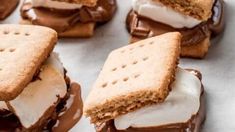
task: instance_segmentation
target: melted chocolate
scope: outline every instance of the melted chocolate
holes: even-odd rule
[[[21,129],[21,126],[19,120],[18,121],[17,117],[12,114],[9,115],[1,117],[0,115],[0,131],[2,132],[17,131],[17,129]]]
[[[83,103],[82,104],[81,93],[81,89],[79,85],[75,83],[70,84],[70,81],[67,77],[65,79],[68,86],[69,84],[67,96],[63,99],[62,98],[60,102],[57,106],[55,111],[47,121],[43,124],[45,126],[39,126],[35,128],[36,131],[40,131],[42,130],[58,132],[61,131],[67,131],[73,127],[80,119],[82,115]],[[0,118],[0,130],[1,132],[18,131],[23,131],[23,130],[27,131],[21,125],[17,117],[13,114],[9,112],[5,114],[1,113]]]
[[[70,97],[67,101],[66,105],[64,107],[65,111],[61,112],[58,116],[57,121],[55,125],[52,129],[53,132],[58,132],[63,131],[65,132],[71,129],[80,119],[82,115],[83,109],[82,111],[83,105],[81,97],[81,89],[79,85],[74,83],[71,86]]]
[[[205,119],[205,95],[203,85],[202,87],[202,91],[200,99],[200,107],[198,112],[196,115],[192,115],[191,119],[190,119],[185,123],[181,123],[169,124],[162,126],[151,127],[141,128],[129,128],[125,130],[117,130],[114,125],[114,120],[112,120],[103,124],[99,125],[101,126],[96,126],[96,131],[99,132],[200,132],[201,126],[203,122]],[[191,70],[189,69],[188,71],[193,73],[194,74],[201,80],[201,73],[195,70]]]
[[[117,7],[116,2],[116,0],[98,0],[97,5],[94,7],[85,7],[85,6],[80,9],[68,10],[61,10],[49,8],[45,8],[39,7],[38,8],[32,7],[32,5],[31,1],[29,1],[25,0],[21,8],[21,15],[23,19],[26,19],[32,22],[32,24],[45,26],[50,27],[54,29],[58,32],[62,32],[69,29],[77,23],[79,22],[84,23],[92,22],[97,23],[103,23],[108,21],[112,18],[114,13],[115,13]]]
[[[168,32],[172,32],[177,31],[181,33],[183,37],[182,38],[182,45],[188,45],[197,44],[199,43],[212,34],[214,36],[218,34],[223,31],[224,25],[224,4],[223,0],[217,0],[214,5],[213,10],[213,15],[211,19],[198,25],[193,28],[185,28],[177,29],[172,27],[168,25],[163,24],[144,17],[137,14],[136,12],[132,11],[129,13],[126,21],[127,25],[127,27],[132,36],[132,41],[136,41],[150,37],[163,34]]]
[[[7,17],[14,9],[18,5],[19,1],[20,0],[1,0],[0,9],[0,20],[1,20]]]

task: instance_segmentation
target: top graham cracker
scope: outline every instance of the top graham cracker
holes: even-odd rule
[[[214,2],[214,0],[154,0],[152,1],[160,2],[165,5],[169,7],[174,9],[175,10],[184,14],[187,15],[191,16],[199,20],[206,21],[211,17],[212,13],[212,9]]]
[[[37,26],[15,25],[8,24],[6,25],[0,25],[0,101],[6,101],[11,100],[18,96],[33,78],[37,71],[45,60],[50,54],[54,47],[57,41],[57,33],[53,30],[49,28]]]
[[[173,33],[169,33],[158,36],[144,40],[138,42],[131,45],[125,46],[116,50],[112,51],[106,61],[101,72],[92,89],[85,103],[84,110],[85,115],[90,117],[92,123],[102,123],[121,115],[148,105],[159,103],[164,101],[168,94],[170,90],[169,85],[174,80],[175,70],[176,69],[180,52],[180,47],[181,37],[180,33],[175,32]]]

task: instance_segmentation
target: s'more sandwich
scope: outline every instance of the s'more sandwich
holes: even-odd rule
[[[180,45],[181,37],[180,33],[175,32],[173,33],[168,33],[158,36],[137,42],[137,43],[120,48],[111,52],[99,76],[85,102],[84,107],[84,112],[85,116],[89,117],[90,121],[95,124],[96,130],[98,132],[185,132],[199,132],[205,117],[204,96],[200,72],[193,70],[186,70],[177,66],[180,52]]]
[[[214,37],[222,32],[224,28],[224,0],[132,0],[132,9],[129,13],[126,20],[126,24],[129,31],[131,35],[130,41],[133,42],[150,37],[170,32],[176,31],[182,33],[181,53],[181,57],[199,58],[203,58],[207,54],[210,43],[210,38]]]
[[[19,0],[1,0],[0,7],[0,20],[3,20],[4,19],[12,13],[17,6],[19,2]]]
[[[20,25],[0,25],[0,131],[18,131],[56,131],[67,131],[75,125],[79,120],[82,114],[82,110],[83,106],[81,98],[81,93],[79,84],[71,82],[61,61],[60,60],[57,53],[52,52],[53,49],[57,41],[57,32],[47,27]]]
[[[111,20],[115,13],[117,7],[116,0],[25,0],[21,8],[21,15],[22,19],[21,24],[29,24],[45,26],[52,28],[58,32],[59,37],[89,37],[93,36],[95,27],[99,25],[103,24]]]

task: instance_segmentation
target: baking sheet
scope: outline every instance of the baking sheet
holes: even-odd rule
[[[226,29],[222,35],[213,40],[213,43],[208,54],[204,60],[182,59],[179,65],[185,68],[194,68],[200,70],[203,75],[203,82],[206,91],[207,109],[207,118],[202,131],[205,132],[235,132],[235,75],[235,47],[234,43],[235,23],[235,0],[226,0]],[[87,39],[60,39],[55,49],[55,51],[59,53],[61,59],[68,71],[68,73],[72,80],[80,83],[82,87],[82,96],[84,101],[91,87],[98,75],[106,58],[110,51],[125,45],[128,43],[128,34],[125,27],[125,18],[131,6],[131,0],[118,0],[118,10],[113,20],[97,29],[94,37]],[[89,121],[83,117],[71,131],[72,132],[94,132],[93,126],[89,124]],[[4,21],[1,21],[0,23],[18,23],[20,18],[19,13],[19,5],[18,9]]]

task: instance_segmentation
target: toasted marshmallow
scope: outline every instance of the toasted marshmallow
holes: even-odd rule
[[[158,2],[151,0],[132,0],[132,7],[135,12],[136,12],[140,15],[148,18],[153,20],[164,24],[169,25],[175,28],[182,28],[186,27],[187,28],[191,28],[201,23],[202,21],[197,19],[190,16],[185,15],[180,13],[176,11],[171,8],[167,7],[159,2]]]
[[[201,84],[200,80],[194,75],[191,73],[187,71],[178,68],[176,74],[176,79],[174,83],[172,85],[172,90],[166,99],[163,103],[150,106],[146,107],[140,109],[121,116],[114,119],[114,123],[116,128],[119,130],[124,130],[130,127],[138,128],[145,127],[151,127],[165,125],[175,123],[183,123],[188,121],[194,115],[199,111],[200,106]]]
[[[5,102],[4,101],[0,101],[0,111],[4,110],[8,110],[8,108]]]
[[[61,97],[62,98],[66,96],[67,90],[66,81],[65,83],[63,68],[62,63],[58,60],[57,55],[53,54],[51,54],[51,55],[48,59],[44,64],[41,69],[39,76],[40,79],[30,83],[17,98],[16,98],[8,103],[16,116],[17,116],[21,123],[25,128],[29,128],[37,124],[45,116],[50,108],[53,110],[54,106],[55,107]]]
[[[35,7],[43,7],[47,8],[62,9],[79,9],[83,6],[82,5],[73,3],[62,2],[53,0],[28,0],[26,1],[31,1],[34,8]]]

